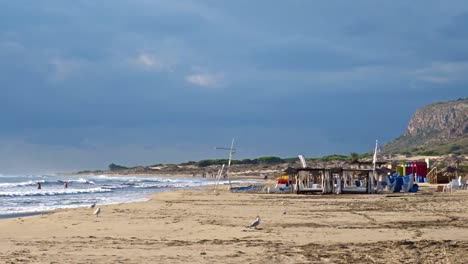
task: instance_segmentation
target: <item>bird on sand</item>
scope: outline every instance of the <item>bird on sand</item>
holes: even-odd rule
[[[96,202],[95,202],[88,207],[90,208],[94,208],[96,204]]]
[[[260,224],[261,220],[260,222],[260,218],[258,215],[255,220],[256,221],[254,221],[248,226],[246,227],[249,228],[254,227],[256,230],[256,227]]]
[[[96,216],[97,218],[100,213],[101,209],[98,207],[94,212],[93,214],[97,215]]]

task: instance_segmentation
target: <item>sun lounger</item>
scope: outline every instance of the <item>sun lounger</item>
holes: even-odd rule
[[[263,190],[263,185],[250,185],[249,186],[237,187],[233,187],[229,189],[233,192],[259,192]]]
[[[271,187],[267,188],[267,193],[290,193],[292,190],[292,186],[290,185],[291,186],[279,187]]]

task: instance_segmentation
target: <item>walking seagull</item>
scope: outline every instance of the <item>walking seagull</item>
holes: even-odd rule
[[[248,226],[246,227],[249,228],[254,227],[256,230],[256,227],[260,224],[261,220],[260,222],[260,218],[258,215],[255,220],[256,221],[254,221]]]
[[[96,216],[97,218],[100,213],[101,209],[98,207],[94,212],[93,214],[97,215]]]

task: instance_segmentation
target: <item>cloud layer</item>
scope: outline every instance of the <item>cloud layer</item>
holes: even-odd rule
[[[295,156],[298,152],[311,156],[335,153],[363,152],[371,149],[373,140],[388,141],[402,133],[409,119],[416,108],[432,102],[466,96],[468,61],[468,6],[464,0],[455,0],[442,6],[436,0],[420,1],[310,1],[294,0],[285,2],[257,1],[195,1],[191,0],[173,1],[92,1],[78,0],[73,3],[45,0],[23,5],[14,1],[4,2],[0,11],[0,141],[9,146],[15,142],[21,142],[14,152],[0,152],[0,160],[19,160],[30,156],[26,170],[45,170],[31,153],[41,153],[52,161],[46,168],[70,169],[105,166],[113,160],[126,163],[194,160],[223,155],[209,150],[214,146],[228,142],[234,136],[241,146],[238,156],[267,155]],[[18,163],[9,162],[0,164],[4,170],[18,170]],[[81,142],[105,142],[90,150]],[[119,148],[114,146],[122,146],[123,154],[115,155]]]

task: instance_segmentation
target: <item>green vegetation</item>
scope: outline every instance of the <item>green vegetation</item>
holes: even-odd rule
[[[186,165],[184,166],[189,165],[197,165],[197,162],[195,161],[189,161],[187,162],[179,164],[182,165]]]
[[[357,161],[359,158],[359,154],[355,152],[352,152],[350,155],[351,162],[352,161]]]
[[[364,153],[359,155],[359,159],[363,159],[372,157],[373,155],[373,153]]]
[[[462,137],[450,140],[445,142],[427,143],[421,145],[417,142],[405,141],[410,143],[406,146],[402,144],[397,146],[394,145],[390,146],[384,146],[383,149],[386,154],[401,154],[411,156],[419,155],[434,156],[448,154],[464,155],[468,155],[468,135],[465,135]],[[412,146],[414,145],[419,145],[416,147]]]
[[[460,150],[462,147],[459,145],[453,144],[455,145],[452,145],[450,146],[449,151],[454,152]]]
[[[338,160],[343,161],[351,159],[349,158],[351,157],[344,155],[340,155],[335,154],[331,155],[325,156],[316,160],[323,161],[327,161]]]
[[[121,166],[113,163],[112,162],[109,166],[109,170],[111,171],[115,171],[128,169],[128,167]]]
[[[436,151],[432,150],[428,150],[426,151],[421,151],[416,153],[419,155],[434,156],[436,156],[440,154]]]
[[[218,165],[227,164],[228,162],[228,160],[226,159],[210,159],[206,160],[202,160],[197,163],[198,166],[201,167],[207,167],[213,165]]]
[[[263,164],[266,165],[288,163],[294,163],[298,161],[297,157],[286,158],[282,158],[274,156],[264,156],[266,157],[261,157],[254,159],[232,160],[232,164],[247,165]],[[366,158],[372,155],[368,153],[360,154],[352,152],[350,156],[344,155],[339,155],[335,154],[322,157],[318,158],[308,158],[305,160],[314,161],[327,161],[338,160],[342,161],[353,160],[357,160],[362,158]],[[229,163],[227,159],[206,159],[208,160],[203,160],[196,162],[196,165],[200,167],[206,167],[214,165],[220,165]],[[195,164],[192,162],[188,162],[187,163],[183,163],[180,165]]]
[[[231,164],[248,165],[267,165],[289,163],[295,163],[299,161],[298,157],[282,158],[274,156],[265,156],[254,159],[231,160]],[[365,158],[371,157],[373,155],[370,153],[366,153],[360,154],[353,152],[349,156],[336,154],[315,158],[306,158],[306,160],[311,161],[333,161],[337,160],[342,161],[354,161]],[[194,161],[190,161],[178,164],[182,166],[187,166],[191,165],[201,167],[199,168],[204,168],[209,166],[227,164],[229,159],[205,159],[207,160]],[[113,163],[109,165],[109,170],[114,171],[136,168],[137,167],[127,167],[119,165]],[[177,166],[174,164],[164,164],[158,163],[149,167],[166,166]]]
[[[266,156],[268,157],[263,157],[257,158],[257,159],[259,163],[270,164],[274,164],[283,163],[284,161],[284,160],[278,157],[270,156]]]
[[[249,164],[278,164],[288,162],[278,157],[270,156],[266,156],[268,157],[260,157],[256,159],[254,159],[232,160],[232,164],[244,164],[242,165]],[[205,160],[202,160],[196,163],[200,167],[205,167],[213,165],[219,165],[226,164],[228,163],[228,159],[209,159]],[[297,160],[297,158],[294,159]]]
[[[290,163],[294,163],[299,159],[297,157],[293,157],[291,158],[287,158],[283,159],[285,162]]]

